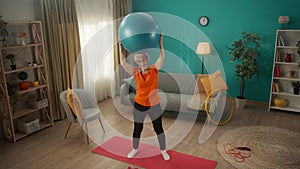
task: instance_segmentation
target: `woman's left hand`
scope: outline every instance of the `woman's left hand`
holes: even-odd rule
[[[163,46],[163,36],[161,31],[160,33],[160,36],[159,43],[161,49]]]

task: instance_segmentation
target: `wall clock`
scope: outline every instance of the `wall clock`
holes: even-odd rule
[[[207,26],[209,22],[209,20],[207,16],[201,16],[199,19],[199,24],[202,26]]]

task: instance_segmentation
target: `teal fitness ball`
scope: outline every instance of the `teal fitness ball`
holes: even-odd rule
[[[160,30],[157,23],[156,22],[152,16],[146,13],[142,12],[135,12],[137,13],[133,13],[126,15],[120,24],[118,31],[118,35],[123,46],[126,49],[130,52],[136,52],[138,51],[157,47],[157,46],[159,42],[160,34]]]

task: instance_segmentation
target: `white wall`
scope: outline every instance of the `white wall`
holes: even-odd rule
[[[41,20],[41,13],[40,0],[0,0],[0,15],[2,15],[5,20],[9,22],[16,21],[38,20]]]

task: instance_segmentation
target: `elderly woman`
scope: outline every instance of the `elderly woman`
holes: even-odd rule
[[[159,42],[160,48],[160,55],[155,64],[149,66],[150,56],[146,53],[139,53],[134,55],[134,59],[139,67],[136,67],[126,62],[126,60],[122,51],[122,45],[119,41],[120,57],[120,62],[125,71],[129,74],[134,76],[134,78],[136,81],[136,95],[134,99],[134,108],[133,112],[134,118],[133,143],[133,149],[127,156],[128,158],[132,158],[138,153],[138,149],[140,140],[141,133],[143,129],[143,125],[146,114],[150,114],[149,115],[152,121],[153,126],[158,138],[159,143],[161,152],[164,160],[169,160],[170,157],[166,150],[166,145],[165,136],[162,124],[162,111],[160,105],[160,98],[158,92],[158,73],[160,69],[163,65],[164,59],[164,51],[162,35],[161,33]]]

